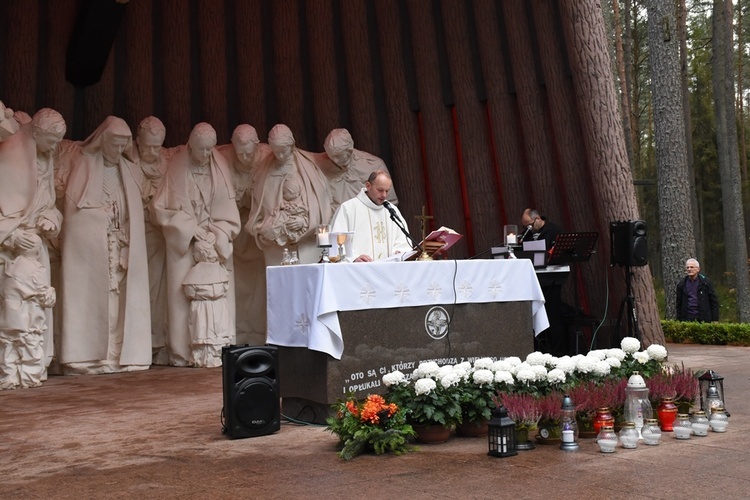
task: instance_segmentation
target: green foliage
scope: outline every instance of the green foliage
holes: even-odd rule
[[[662,326],[666,340],[670,342],[679,343],[693,343],[713,345],[741,345],[746,346],[750,345],[750,324],[738,323],[713,323],[683,322],[671,320],[662,320]]]
[[[390,452],[399,455],[410,450],[408,440],[416,435],[414,430],[406,421],[405,412],[393,403],[387,403],[383,397],[378,395],[371,395],[363,402],[358,402],[351,397],[332,406],[336,415],[327,419],[328,426],[326,430],[338,436],[342,445],[339,456],[345,460],[349,460],[370,449],[379,455]]]
[[[489,420],[492,416],[492,411],[495,407],[493,400],[496,394],[496,390],[493,384],[479,384],[469,380],[464,380],[458,384],[457,390],[459,397],[459,401],[462,413],[462,422],[479,422]]]

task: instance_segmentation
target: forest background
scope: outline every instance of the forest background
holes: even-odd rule
[[[748,77],[750,29],[750,0],[602,0],[602,6],[609,31],[613,70],[619,93],[627,148],[641,216],[648,226],[649,261],[662,318],[674,318],[674,286],[684,274],[684,262],[670,262],[670,246],[674,246],[674,237],[665,238],[666,228],[686,239],[675,244],[687,246],[685,254],[695,255],[701,264],[701,271],[713,281],[720,297],[722,322],[747,322],[748,300],[747,232],[750,219],[750,181],[747,177],[750,133],[750,82]],[[649,24],[664,23],[665,17],[656,11],[663,7],[674,8],[665,19],[675,19],[679,40],[679,54],[650,53]],[[681,95],[682,120],[673,113],[664,120],[655,110],[662,104],[654,95]],[[677,162],[659,159],[658,134],[672,134],[669,154],[684,146],[685,158]],[[659,58],[679,57],[679,79],[659,77]],[[680,199],[680,191],[664,185],[669,176],[688,177],[689,200]],[[727,139],[736,136],[736,161],[732,157],[732,141]],[[678,138],[680,125],[684,131],[683,141]],[[679,209],[686,201],[690,208],[686,211]],[[677,227],[667,228],[664,221]],[[737,190],[738,201],[731,191]],[[722,157],[727,160],[722,170]]]

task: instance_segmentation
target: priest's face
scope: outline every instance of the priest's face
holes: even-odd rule
[[[392,187],[392,180],[383,175],[379,175],[372,183],[368,182],[365,183],[366,192],[371,201],[377,205],[382,205],[385,200],[387,200],[388,195]]]

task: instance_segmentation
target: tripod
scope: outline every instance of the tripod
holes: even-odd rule
[[[626,282],[626,295],[622,300],[615,328],[615,331],[618,338],[623,339],[619,335],[621,323],[622,325],[623,314],[627,314],[628,336],[637,338],[640,342],[641,339],[637,319],[635,304],[635,300],[632,291],[632,279],[633,273],[631,270],[631,266],[625,266]]]

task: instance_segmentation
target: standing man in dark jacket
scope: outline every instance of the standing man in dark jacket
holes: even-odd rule
[[[686,261],[686,270],[687,276],[677,284],[676,297],[676,312],[678,321],[718,322],[719,317],[719,304],[717,296],[710,281],[706,276],[699,273],[700,269],[699,263],[696,259],[692,258]]]

